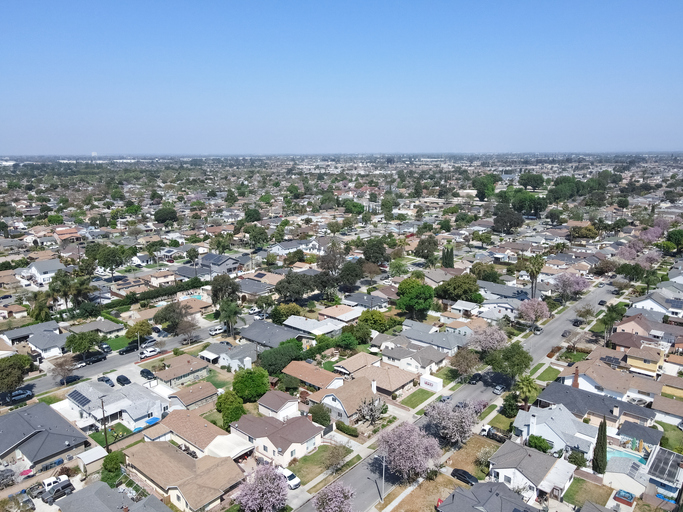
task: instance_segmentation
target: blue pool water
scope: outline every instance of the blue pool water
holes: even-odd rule
[[[644,458],[637,454],[614,449],[610,448],[607,448],[607,461],[612,457],[623,457],[630,458],[642,464],[646,464],[647,461]]]

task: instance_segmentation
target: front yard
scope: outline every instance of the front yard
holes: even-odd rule
[[[559,369],[549,366],[535,379],[545,382],[553,381],[559,376],[561,372]]]
[[[497,414],[494,418],[489,421],[489,424],[494,427],[503,431],[510,431],[511,426],[514,421],[514,418],[507,418],[501,414]]]
[[[117,351],[123,348],[129,344],[131,340],[130,340],[124,336],[118,336],[118,337],[110,339],[106,341],[109,345],[113,351]]]
[[[326,470],[325,465],[327,454],[332,447],[329,445],[320,445],[315,452],[300,458],[298,462],[288,468],[300,478],[302,485],[305,485],[321,474]],[[346,455],[350,454],[353,451],[349,448],[345,446]]]
[[[451,468],[456,468],[463,469],[473,475],[480,480],[483,480],[487,474],[484,469],[475,464],[477,454],[483,449],[492,446],[498,448],[500,444],[490,439],[477,435],[473,435],[465,445],[451,455],[446,464]]]
[[[445,387],[458,378],[459,376],[458,372],[453,368],[449,366],[445,366],[433,375],[443,380],[443,386]]]
[[[465,485],[451,477],[440,473],[435,480],[431,481],[426,480],[421,483],[400,502],[392,509],[396,512],[433,512],[439,499],[444,499],[452,493],[455,487],[464,487]],[[386,496],[384,504],[378,503],[375,508],[381,511],[392,503],[406,488],[402,486],[397,486],[394,490]]]
[[[604,506],[607,502],[612,492],[610,487],[599,485],[579,478],[575,478],[564,495],[564,500],[578,507],[582,507],[585,501],[591,501],[599,505]]]
[[[401,404],[413,409],[415,408],[435,394],[436,393],[423,389],[418,389],[412,393],[405,399],[401,400]]]

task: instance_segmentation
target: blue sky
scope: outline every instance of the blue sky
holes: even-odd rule
[[[0,48],[0,155],[82,154],[247,154],[392,152],[683,151],[683,1],[461,2],[341,1],[203,2],[145,1],[76,2],[66,1],[2,2],[3,33]]]

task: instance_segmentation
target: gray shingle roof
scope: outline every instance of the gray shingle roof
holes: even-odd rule
[[[617,434],[622,437],[628,437],[632,439],[640,440],[642,439],[644,443],[652,445],[659,445],[660,441],[663,436],[663,431],[658,430],[643,426],[633,422],[625,421],[621,426]]]
[[[6,331],[2,334],[10,340],[31,336],[37,333],[45,331],[58,331],[59,327],[56,321],[52,320],[50,321]]]
[[[518,444],[508,440],[499,449],[490,459],[491,466],[497,469],[516,469],[537,487],[538,487],[555,464],[556,460],[553,456],[548,455],[536,450]]]
[[[256,320],[249,326],[240,331],[241,336],[246,339],[270,347],[277,347],[282,342],[301,335],[301,333],[292,329],[261,320]]]
[[[448,496],[438,508],[438,512],[538,512],[536,508],[525,503],[520,495],[511,490],[503,482],[488,482],[486,483],[479,483],[468,489],[463,487],[456,487],[452,494]]]
[[[125,507],[131,512],[170,512],[170,509],[154,496],[149,496],[137,503],[131,500],[126,493],[118,492],[118,489],[112,489],[105,482],[97,481],[70,495],[65,497],[59,501],[59,507],[62,512],[81,512],[86,510],[89,512],[120,512]]]

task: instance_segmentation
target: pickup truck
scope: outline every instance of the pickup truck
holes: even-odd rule
[[[481,435],[498,442],[503,443],[511,437],[511,434],[486,424],[482,428],[479,435]]]

